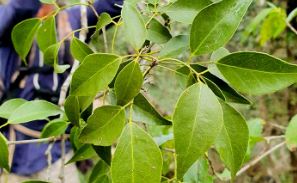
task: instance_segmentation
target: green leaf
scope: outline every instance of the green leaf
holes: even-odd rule
[[[12,41],[15,49],[17,53],[18,53],[22,60],[26,61],[26,57],[30,50],[32,46],[32,44],[34,40],[35,35],[41,23],[41,20],[37,18],[31,18],[33,19],[28,19],[23,21],[19,23],[13,28],[12,33]]]
[[[138,122],[142,122],[151,125],[169,125],[173,124],[168,120],[161,116],[160,114],[148,100],[143,94],[139,93],[134,99],[133,106],[133,116],[132,114],[133,121]]]
[[[154,19],[152,19],[149,24],[148,29],[148,37],[147,39],[154,43],[161,44],[168,42],[172,37],[168,29],[161,24],[158,20]]]
[[[15,110],[13,112],[9,118],[8,121],[9,124],[17,124],[24,123],[36,120],[41,120],[45,119],[50,116],[54,116],[60,114],[64,113],[63,112],[59,107],[53,104],[46,101],[40,100],[36,100],[34,101],[30,101],[25,103],[19,107]]]
[[[79,140],[84,143],[88,143],[100,146],[111,146],[120,135],[124,126],[126,118],[125,117],[125,113],[124,108],[123,108],[119,106],[104,106],[96,109],[92,115],[89,118],[87,122],[87,126],[83,129],[80,135]]]
[[[3,136],[1,132],[0,133],[0,150],[1,154],[0,159],[0,167],[6,169],[8,171],[10,171],[9,164],[9,152],[6,138]]]
[[[57,43],[52,45],[47,48],[44,52],[44,60],[45,64],[53,66],[56,73],[62,73],[66,71],[70,66],[68,65],[59,65],[58,58],[59,50],[61,46],[61,43],[59,42]]]
[[[161,179],[162,165],[162,158],[161,153],[158,147],[154,142],[152,138],[143,130],[135,124],[129,123],[125,128],[119,140],[114,156],[111,167],[112,183],[129,183],[134,182],[159,183]]]
[[[97,146],[93,145],[93,147],[97,154],[100,158],[102,160],[107,164],[110,166],[112,157],[111,150],[111,146]]]
[[[194,55],[199,55],[211,52],[225,45],[232,37],[235,32],[248,8],[253,0],[224,0],[209,6],[203,9],[196,17],[194,21],[192,26],[190,40],[190,44],[191,50]]]
[[[159,55],[160,58],[165,58],[167,57],[172,58],[176,57],[185,52],[190,48],[188,48],[189,42],[189,36],[187,35],[181,35],[174,37],[165,44],[161,51]]]
[[[109,166],[103,161],[100,161],[100,159],[94,167],[91,174],[89,179],[89,183],[111,183],[111,179],[109,174],[110,170]]]
[[[141,48],[145,41],[147,36],[147,32],[146,30],[144,21],[141,14],[140,13],[137,9],[137,8],[127,1],[126,0],[122,9],[122,17],[124,24],[124,30],[126,34],[127,40],[130,42],[134,49],[138,49]]]
[[[247,150],[248,143],[249,137],[249,133],[247,125],[245,119],[241,115],[241,114],[234,109],[229,105],[221,101],[221,105],[223,110],[223,116],[224,120],[223,127],[216,140],[215,145],[216,148],[219,153],[221,158],[226,166],[230,169],[233,178],[235,177],[237,172],[240,168],[244,161]]]
[[[115,81],[120,72],[130,63],[133,61],[129,60],[128,61],[122,62],[120,65],[116,75],[112,81],[109,85],[109,88],[114,88]]]
[[[56,119],[46,124],[42,130],[41,134],[41,138],[56,137],[60,135],[64,134],[67,128],[69,123],[60,119]]]
[[[290,12],[286,20],[289,24],[295,17],[296,19],[297,13],[297,8],[294,9],[294,10]]]
[[[183,181],[185,183],[213,183],[213,178],[209,173],[209,165],[208,160],[204,159],[199,159],[201,160],[196,161],[187,172],[184,176]]]
[[[91,145],[87,144],[82,145],[78,150],[77,150],[73,156],[66,164],[74,163],[75,162],[84,160],[89,159],[95,156],[96,156],[96,152],[94,150]]]
[[[200,158],[211,146],[215,141],[218,135],[221,130],[223,123],[223,114],[221,106],[217,98],[207,86],[201,83],[198,83],[193,85],[184,91],[177,103],[173,116],[173,126],[174,132],[175,146],[177,158],[177,178],[181,179],[183,176],[196,160]]]
[[[291,151],[295,151],[297,148],[297,132],[296,134],[297,128],[297,116],[294,116],[290,121],[285,134],[286,142],[288,147]]]
[[[212,3],[210,0],[198,0],[200,1],[194,0],[177,0],[177,1],[170,5],[165,9],[165,13],[173,20],[183,23],[188,24],[192,24],[193,21],[196,16],[202,9],[206,7]]]
[[[57,42],[56,23],[55,18],[54,16],[50,16],[49,18],[45,20],[38,30],[37,35],[37,42],[40,49],[40,50],[44,52],[48,47],[56,43]]]
[[[7,101],[0,106],[0,117],[3,118],[8,119],[10,117],[14,110],[16,110],[18,107],[27,102],[26,100],[18,98],[19,99],[12,99]]]
[[[223,58],[216,63],[218,68],[224,77],[229,83],[233,87],[239,91],[250,94],[258,95],[263,94],[272,93],[278,90],[285,88],[289,86],[297,81],[297,66],[286,62],[277,58],[271,56],[264,53],[252,52],[238,52],[229,55]]]
[[[110,15],[108,13],[104,12],[102,14],[101,13],[98,21],[96,25],[96,31],[100,30],[101,29],[111,23],[112,23],[112,19]]]
[[[124,105],[131,101],[139,93],[143,83],[143,75],[141,71],[139,63],[137,61],[133,61],[127,65],[118,75],[115,81],[115,92],[117,100],[118,105]]]
[[[65,112],[70,122],[74,125],[79,126],[80,114],[80,108],[79,101],[77,96],[68,96],[65,102],[64,107]]]
[[[93,54],[86,57],[84,61],[75,72],[72,79],[71,85],[71,89],[70,94],[78,96],[94,96],[100,91],[107,88],[108,84],[112,81],[119,67],[121,60],[118,56],[109,54],[97,53],[99,54]]]
[[[94,53],[90,47],[86,44],[75,37],[74,37],[71,42],[70,47],[71,53],[73,57],[81,63],[82,63],[87,56],[93,53]]]

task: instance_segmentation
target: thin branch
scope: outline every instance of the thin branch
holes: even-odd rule
[[[36,139],[26,140],[12,141],[8,141],[7,144],[10,145],[26,144],[36,143],[49,142],[53,141],[57,138],[53,137],[49,137],[49,138]]]
[[[54,145],[54,142],[53,142],[49,144],[47,150],[45,152],[45,156],[47,156],[47,161],[48,165],[47,170],[47,179],[49,182],[51,177],[50,175],[52,163],[52,156],[51,151]]]
[[[267,143],[270,143],[271,139],[272,140],[282,139],[285,138],[285,135],[282,135],[278,136],[272,136],[264,137],[265,141],[267,141]]]
[[[297,35],[297,30],[288,22],[286,23],[290,30],[296,35]]]
[[[250,168],[255,165],[263,159],[272,153],[280,148],[286,144],[286,142],[281,142],[283,143],[280,143],[270,149],[264,153],[262,154],[258,157],[253,160],[247,164],[237,172],[236,176],[240,176],[242,174]]]

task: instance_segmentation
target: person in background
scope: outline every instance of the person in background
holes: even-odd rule
[[[15,25],[23,20],[34,17],[42,17],[54,10],[54,6],[41,4],[38,0],[11,0],[4,4],[0,5],[0,15],[1,19],[0,24],[0,95],[1,103],[12,98],[22,98],[28,100],[41,99],[56,103],[58,102],[59,95],[61,87],[69,72],[69,70],[64,73],[59,75],[54,72],[52,67],[44,65],[42,55],[36,43],[34,43],[28,56],[28,66],[25,67],[16,53],[11,42],[11,33],[12,29]],[[52,163],[50,171],[47,170],[48,162],[45,154],[49,144],[45,143],[37,144],[19,144],[9,148],[13,153],[11,160],[11,173],[8,175],[0,174],[0,183],[4,182],[15,183],[30,179],[36,179],[47,180],[48,176],[51,178],[51,182],[59,182],[59,174],[61,167],[61,143],[58,141],[53,144],[51,151]],[[0,130],[9,140],[27,140],[39,137],[41,131],[46,123],[46,121],[37,121],[20,125],[8,126]],[[73,30],[81,28],[81,15],[79,6],[74,7],[60,12],[56,18],[57,26],[57,37],[60,39]],[[107,12],[112,16],[116,16],[120,14],[121,10],[118,5],[121,5],[123,0],[97,0],[94,4],[97,13]],[[72,64],[73,60],[70,54],[69,47],[69,40],[66,40],[59,53],[59,64]],[[78,174],[73,173],[77,171],[75,165],[72,164],[65,167],[65,181],[71,183],[79,182]],[[92,10],[88,8],[87,14],[88,26],[97,24],[97,18]],[[66,142],[66,151],[71,152],[71,146],[69,142]],[[68,159],[72,153],[67,153]]]

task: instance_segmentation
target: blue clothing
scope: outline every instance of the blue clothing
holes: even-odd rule
[[[38,74],[37,81],[39,86],[37,89],[34,79],[36,84],[36,73],[29,73],[25,79],[25,85],[22,89],[21,87],[13,87],[11,81],[13,74],[20,69],[21,62],[12,45],[10,38],[11,31],[14,25],[23,20],[35,16],[40,6],[39,0],[12,0],[8,5],[0,5],[0,17],[4,17],[0,22],[0,80],[2,83],[0,87],[3,97],[10,98],[23,98],[27,100],[33,100],[38,98],[57,102],[58,96],[61,86],[67,75],[67,70],[65,74],[56,75],[51,67],[47,66],[40,66],[40,53],[37,45],[34,43],[31,53],[33,52],[34,57],[29,60],[29,68],[42,68],[45,72]],[[44,143],[42,144],[32,144],[16,145],[11,172],[24,176],[33,174],[43,169],[47,166],[47,160],[44,154],[49,144]],[[113,16],[119,15],[122,10],[113,4],[122,4],[122,0],[97,0],[94,5],[95,8],[98,13],[106,12]],[[69,22],[73,30],[81,28],[80,17],[80,7],[74,7],[67,10]],[[62,64],[71,64],[72,62],[69,52],[69,42],[66,42],[64,50],[60,51],[64,54],[59,54],[59,62]],[[44,121],[37,121],[24,124],[26,127],[34,130],[41,131],[46,122]],[[60,157],[60,142],[56,142],[51,151],[53,162],[57,161]],[[87,16],[89,25],[96,25],[97,19],[92,11],[88,8]],[[16,131],[16,140],[27,140],[33,138]],[[71,149],[68,141],[66,144],[67,150]],[[1,131],[6,135],[8,135],[8,131]],[[14,88],[14,92],[10,90]]]

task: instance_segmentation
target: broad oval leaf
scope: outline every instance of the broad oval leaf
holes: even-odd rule
[[[13,112],[9,118],[8,119],[8,123],[11,124],[15,124],[24,123],[36,120],[41,120],[45,119],[50,116],[54,116],[60,114],[64,113],[63,112],[59,107],[53,104],[46,101],[40,100],[36,100],[34,101],[30,101],[25,103],[19,107],[15,110]]]
[[[101,90],[105,89],[112,80],[116,74],[120,64],[121,60],[118,56],[109,54],[93,54],[86,57],[84,61],[75,72],[72,79],[71,85],[71,89],[70,94],[78,96],[94,96]]]
[[[159,56],[160,58],[164,58],[168,57],[172,58],[176,57],[185,52],[189,49],[189,36],[187,35],[180,35],[175,37],[174,37],[166,43],[162,49],[161,50]]]
[[[10,171],[9,164],[9,152],[6,138],[2,134],[0,131],[0,150],[1,154],[0,159],[0,167],[6,169],[8,171]]]
[[[41,137],[42,138],[55,137],[64,134],[67,128],[69,123],[60,119],[56,119],[46,124],[42,130]]]
[[[191,52],[195,55],[199,55],[211,52],[225,45],[232,37],[235,32],[248,8],[253,0],[224,0],[209,6],[202,10],[196,17],[193,23],[191,31],[190,42]]]
[[[94,53],[90,47],[85,43],[81,41],[75,37],[74,37],[71,42],[70,49],[71,53],[74,58],[80,62],[84,62],[82,61],[89,55],[93,53]]]
[[[224,77],[229,83],[232,86],[239,91],[250,94],[258,95],[263,94],[271,93],[289,86],[297,81],[297,66],[293,64],[288,63],[284,61],[264,53],[252,52],[238,52],[229,55],[223,58],[216,63],[218,68]]]
[[[84,160],[92,158],[97,155],[95,151],[90,144],[85,144],[83,145],[76,150],[73,156],[66,164],[74,163],[75,162]]]
[[[223,110],[223,118],[224,120],[223,127],[216,140],[215,145],[216,148],[219,153],[221,158],[227,167],[230,169],[232,177],[235,177],[237,172],[243,164],[247,150],[248,143],[249,139],[249,133],[247,125],[245,119],[241,115],[241,114],[234,109],[229,105],[221,101],[221,105]]]
[[[111,146],[120,135],[124,126],[126,118],[125,117],[125,113],[124,108],[123,108],[119,106],[102,106],[104,107],[97,108],[94,112],[89,118],[87,122],[87,125],[82,131],[79,138],[81,142],[86,143],[90,143],[95,145],[106,146]]]
[[[132,114],[133,121],[138,122],[142,122],[151,125],[172,125],[171,121],[170,121],[166,119],[162,116],[161,115],[148,100],[144,95],[140,93],[134,98],[133,105],[133,116]]]
[[[140,13],[137,9],[135,5],[132,5],[129,1],[125,1],[124,5],[122,9],[122,17],[124,24],[124,29],[126,33],[127,40],[130,42],[134,49],[138,49],[141,48],[146,39],[147,35],[147,31],[146,30],[144,21],[141,14]]]
[[[149,24],[148,29],[148,37],[147,39],[155,43],[162,44],[168,42],[171,38],[172,37],[168,29],[161,24],[158,20],[154,19],[152,19]]]
[[[297,150],[297,132],[296,134],[297,130],[297,116],[294,116],[290,121],[290,122],[287,128],[285,135],[287,145],[290,150],[293,151]]]
[[[218,135],[221,130],[223,122],[223,115],[222,108],[217,98],[207,86],[201,83],[198,83],[193,85],[184,91],[177,103],[176,108],[173,115],[173,128],[174,132],[175,146],[177,158],[177,178],[181,180],[183,176],[196,160],[200,158],[210,147],[215,141]]]
[[[23,21],[19,23],[13,28],[12,33],[12,41],[15,49],[17,53],[18,53],[22,60],[26,61],[26,57],[30,50],[36,33],[41,23],[41,20],[37,18],[31,18],[33,19],[28,19]]]
[[[158,147],[154,142],[152,138],[143,130],[135,124],[131,123],[127,124],[119,140],[114,156],[111,167],[112,183],[129,183],[134,182],[159,183],[161,180],[162,164],[162,156],[160,151]]]
[[[8,119],[10,117],[14,110],[16,110],[18,107],[27,102],[26,100],[18,98],[19,99],[12,99],[7,101],[0,106],[0,117],[3,118]]]
[[[139,63],[137,61],[133,61],[126,66],[122,70],[118,75],[115,81],[115,92],[117,100],[118,105],[124,105],[126,104],[134,98],[139,93],[143,83],[143,75],[141,71]]]
[[[40,49],[40,50],[44,52],[48,47],[56,43],[57,41],[56,28],[56,24],[55,17],[53,16],[51,16],[43,22],[43,23],[38,30],[37,35],[37,42]]]
[[[179,0],[168,6],[169,7],[165,9],[165,12],[171,19],[182,23],[191,24],[196,16],[202,9],[206,7],[212,3],[210,0],[198,0],[200,1],[194,0]]]

